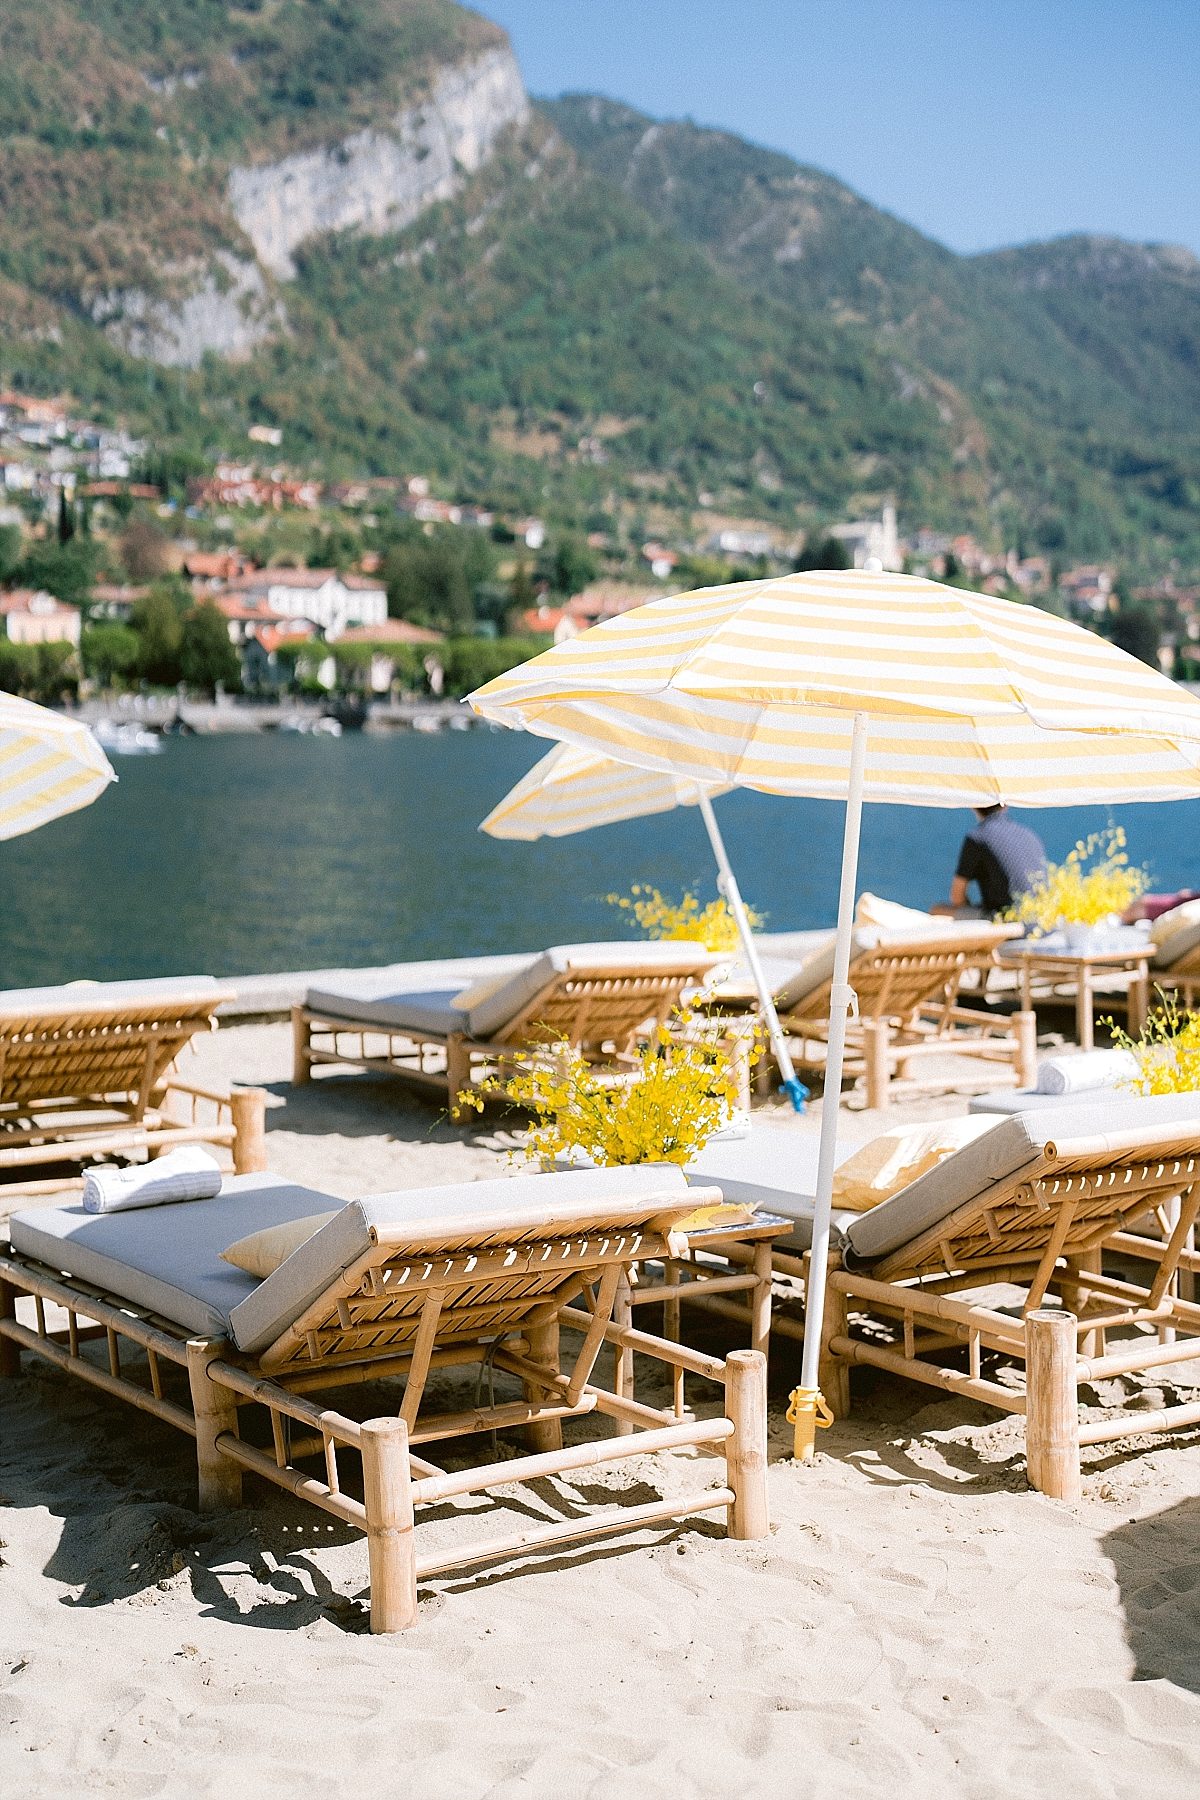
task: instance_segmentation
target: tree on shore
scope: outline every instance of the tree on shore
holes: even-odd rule
[[[167,583],[157,583],[132,607],[131,626],[141,640],[137,671],[141,678],[154,685],[173,686],[181,679],[180,651],[182,638],[181,611],[174,594]]]
[[[185,615],[181,623],[179,657],[182,678],[190,687],[201,688],[215,694],[216,686],[235,687],[240,683],[240,659],[230,639],[226,619],[212,602],[201,602]]]
[[[84,671],[106,689],[119,681],[130,681],[134,678],[142,652],[142,641],[137,631],[121,623],[103,622],[85,629],[81,637],[80,653]]]

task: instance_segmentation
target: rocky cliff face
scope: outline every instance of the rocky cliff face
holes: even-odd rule
[[[210,268],[180,268],[169,272],[178,284],[199,283],[182,297],[169,300],[138,290],[112,291],[94,298],[88,307],[94,321],[103,327],[110,339],[131,354],[163,366],[197,368],[209,352],[229,361],[244,361],[263,340],[287,323],[283,307],[270,293],[259,265],[221,252]]]
[[[481,167],[504,129],[524,124],[530,109],[518,66],[506,45],[443,71],[433,79],[426,99],[396,115],[387,126],[363,130],[324,148],[291,156],[273,164],[234,168],[229,175],[228,196],[238,223],[253,244],[261,265],[284,280],[294,273],[293,250],[315,234],[354,228],[374,235],[404,229],[428,206],[453,194],[464,176]]]

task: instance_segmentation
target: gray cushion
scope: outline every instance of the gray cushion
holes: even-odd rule
[[[400,1225],[421,1245],[445,1242],[456,1224],[474,1242],[488,1213],[528,1212],[529,1230],[552,1226],[558,1217],[587,1229],[589,1216],[605,1218],[623,1201],[635,1207],[646,1196],[687,1193],[683,1171],[670,1165],[574,1172],[564,1177],[544,1174],[384,1194],[342,1204],[336,1198],[268,1174],[229,1178],[216,1199],[99,1216],[71,1207],[36,1209],[17,1214],[10,1221],[12,1248],[169,1319],[191,1332],[208,1337],[231,1336],[240,1349],[253,1353],[272,1343],[373,1241],[378,1229]],[[261,1282],[221,1261],[221,1252],[240,1238],[260,1229],[333,1210],[337,1215]]]
[[[701,943],[660,941],[648,942],[636,941],[554,946],[515,971],[511,979],[468,1012],[468,1028],[472,1036],[485,1040],[497,1035],[554,984],[558,977],[576,967],[594,967],[619,973],[692,966],[709,969],[728,959],[711,954]]]
[[[52,1011],[103,1010],[146,1001],[207,997],[218,991],[218,982],[210,976],[194,976],[75,984],[0,991],[0,1014],[15,1012],[43,1013]]]
[[[496,956],[348,971],[307,991],[304,1004],[319,1015],[401,1031],[428,1031],[439,1036],[466,1029],[466,1014],[453,1004],[459,993],[477,981],[523,968],[535,959],[530,956]]]
[[[1152,1126],[1200,1122],[1200,1093],[1149,1097],[1105,1095],[1091,1105],[1070,1104],[1025,1111],[998,1120],[992,1128],[889,1199],[856,1218],[847,1230],[847,1260],[860,1265],[890,1254],[996,1184],[1036,1160],[1045,1144]]]
[[[754,1207],[793,1219],[795,1228],[788,1236],[777,1240],[779,1247],[803,1254],[811,1245],[819,1141],[816,1135],[756,1121],[746,1138],[711,1141],[684,1170],[691,1185],[717,1185],[727,1202]],[[831,1242],[840,1249],[848,1226],[858,1214],[838,1209],[831,1216]],[[840,1150],[838,1162],[853,1152],[849,1144]]]
[[[339,1200],[269,1173],[226,1178],[220,1195],[209,1200],[100,1215],[85,1213],[80,1205],[32,1209],[15,1214],[9,1222],[13,1249],[94,1284],[134,1304],[149,1309],[202,1336],[223,1336],[228,1332],[230,1312],[259,1285],[254,1278],[220,1260],[220,1253],[237,1239],[259,1229],[339,1207]]]

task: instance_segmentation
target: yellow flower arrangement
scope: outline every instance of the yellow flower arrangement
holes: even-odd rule
[[[534,1117],[523,1147],[528,1158],[543,1162],[581,1151],[597,1166],[620,1166],[650,1162],[687,1163],[728,1120],[739,1099],[739,1082],[730,1045],[695,1025],[691,1014],[682,1011],[639,1048],[632,1076],[615,1078],[562,1041],[549,1045],[546,1054],[506,1079],[497,1076],[460,1095],[460,1102],[482,1112],[485,1094],[502,1097]],[[747,1050],[751,1065],[760,1050],[756,1041]]]
[[[676,902],[654,887],[635,885],[628,896],[612,894],[605,897],[607,903],[631,914],[645,936],[651,940],[700,941],[713,952],[735,952],[741,947],[736,923],[724,897],[718,897],[702,907],[696,894],[687,890]],[[765,922],[765,916],[747,906],[747,917],[752,928],[757,929]]]
[[[1118,916],[1147,890],[1149,876],[1144,868],[1129,864],[1124,830],[1112,826],[1079,841],[1061,864],[1050,863],[1028,891],[1018,899],[1006,916],[1030,927],[1039,935],[1063,923],[1096,925]]]
[[[1134,1039],[1109,1021],[1115,1045],[1133,1055],[1138,1064],[1138,1075],[1129,1085],[1143,1096],[1200,1091],[1200,1013],[1194,1011],[1180,1012],[1176,1001],[1161,995],[1164,1009],[1150,1018],[1140,1039]]]

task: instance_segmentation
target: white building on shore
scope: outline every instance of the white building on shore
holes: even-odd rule
[[[861,520],[833,526],[828,535],[841,543],[849,556],[853,567],[863,570],[869,563],[877,561],[883,570],[898,571],[903,568],[903,559],[899,545],[895,507],[890,503],[883,506],[881,518]]]
[[[306,620],[318,627],[327,641],[334,642],[350,626],[383,624],[388,615],[386,586],[374,578],[351,574],[341,575],[336,570],[276,567],[240,575],[229,582],[226,592],[241,596],[249,606],[265,609],[281,618]]]

